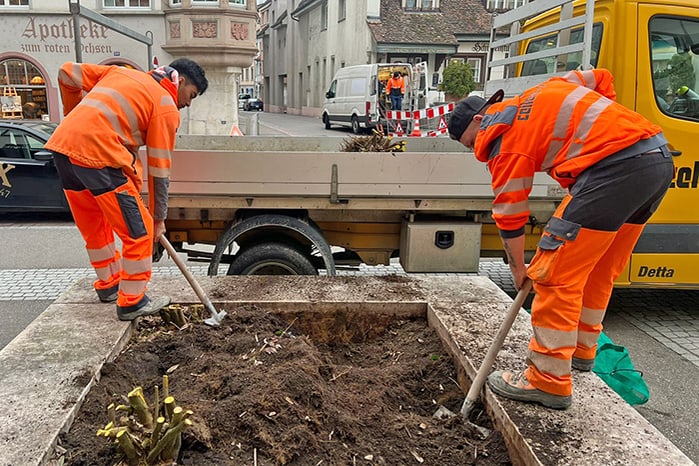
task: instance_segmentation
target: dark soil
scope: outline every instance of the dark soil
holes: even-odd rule
[[[169,373],[170,392],[182,407],[193,411],[194,426],[184,433],[178,464],[191,465],[470,465],[505,465],[511,463],[501,435],[494,430],[485,438],[459,416],[442,420],[431,417],[440,403],[457,413],[465,396],[455,382],[456,372],[437,335],[421,320],[391,322],[380,336],[364,340],[358,335],[346,342],[315,343],[293,322],[254,306],[231,309],[219,328],[190,323],[180,330],[157,317],[142,319],[136,336],[119,357],[105,366],[100,381],[93,386],[70,431],[59,438],[59,445],[65,449],[65,465],[118,465],[124,460],[110,440],[95,434],[108,422],[106,407],[111,403],[123,404],[125,395],[139,385],[152,407],[155,385],[162,387],[162,375]],[[477,422],[492,430],[489,420],[480,412]]]

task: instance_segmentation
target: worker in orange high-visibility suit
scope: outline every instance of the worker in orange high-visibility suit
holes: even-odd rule
[[[673,178],[674,166],[661,128],[616,102],[612,75],[605,69],[572,72],[560,77],[554,77],[510,99],[504,100],[502,90],[486,101],[479,97],[468,97],[457,104],[449,126],[450,136],[475,152],[476,158],[489,166],[494,194],[493,217],[499,229],[516,287],[521,288],[527,276],[532,280],[535,293],[531,316],[533,331],[527,361],[528,367],[524,372],[496,371],[488,377],[489,386],[497,394],[517,400],[536,402],[551,408],[566,409],[572,402],[571,367],[585,372],[592,369],[603,319],[615,280],[624,269],[646,222],[659,205]],[[569,191],[545,227],[535,255],[527,269],[524,258],[524,231],[530,215],[528,200],[535,172],[546,172]]]
[[[148,73],[116,66],[103,66],[91,64],[66,63],[60,68],[59,81],[65,117],[45,146],[55,153],[54,159],[75,222],[85,241],[89,259],[97,275],[94,287],[101,302],[115,302],[119,320],[132,320],[140,316],[152,314],[170,302],[167,296],[151,299],[146,294],[146,287],[151,277],[153,244],[165,233],[171,153],[180,121],[179,109],[189,106],[192,100],[206,90],[208,83],[202,68],[192,60],[179,59],[167,66],[156,69]],[[146,145],[149,204],[147,209],[141,197],[144,174],[138,151],[142,145]],[[122,241],[121,253],[116,249],[114,232]]]
[[[396,71],[393,74],[392,78],[389,79],[386,86],[386,92],[390,99],[391,103],[391,110],[402,110],[402,100],[405,93],[405,82],[403,77],[400,72]]]

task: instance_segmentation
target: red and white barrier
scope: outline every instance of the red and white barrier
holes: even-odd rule
[[[444,116],[454,110],[455,105],[454,101],[443,105],[412,111],[394,111],[390,110],[386,112],[387,120],[396,120],[396,131],[394,131],[393,136],[404,136],[405,134],[400,122],[402,120],[414,120],[417,130],[414,129],[409,135],[413,137],[422,137],[420,136],[434,137],[446,133],[448,129]],[[428,131],[425,134],[420,132],[419,119],[431,119],[439,117],[439,124],[437,129]]]
[[[454,101],[446,104],[434,107],[430,107],[423,109],[412,111],[395,111],[391,110],[387,111],[387,120],[401,120],[433,118],[446,115],[454,110],[455,105]]]

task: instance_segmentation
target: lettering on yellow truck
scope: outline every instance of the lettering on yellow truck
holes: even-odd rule
[[[638,277],[650,277],[667,278],[671,278],[674,276],[675,270],[671,268],[664,266],[659,266],[654,268],[646,266],[639,266]]]
[[[677,168],[675,180],[671,184],[670,188],[697,188],[699,184],[699,161],[695,161],[693,167],[682,166]]]

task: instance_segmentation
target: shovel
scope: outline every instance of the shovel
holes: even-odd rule
[[[519,311],[532,288],[532,283],[530,279],[526,278],[522,286],[518,292],[505,317],[492,344],[484,358],[464,401],[460,413],[467,421],[477,401],[482,388],[491,369],[496,357],[502,346],[506,337],[510,330]]]
[[[164,235],[160,237],[160,242],[181,271],[204,306],[208,309],[211,314],[210,318],[204,320],[204,323],[210,326],[219,326],[222,320],[227,314],[225,310],[217,311],[200,285],[177,254],[174,248]]]

